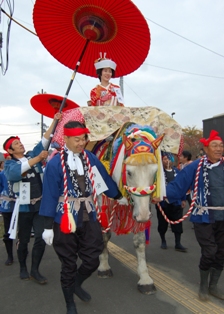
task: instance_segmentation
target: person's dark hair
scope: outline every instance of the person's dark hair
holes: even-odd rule
[[[59,111],[62,102],[63,101],[55,98],[52,98],[47,101],[51,104],[50,105],[55,109],[58,109]],[[68,105],[66,101],[64,104],[64,107],[62,108],[66,108]]]
[[[83,123],[76,121],[71,121],[67,122],[64,126],[64,128],[70,129],[70,128],[74,129],[72,128],[84,128],[82,129],[86,128],[86,125]],[[88,137],[88,134],[85,134],[85,138],[87,141]]]
[[[185,150],[182,152],[182,156],[183,155],[185,159],[186,157],[189,162],[192,158],[192,155],[189,151]]]
[[[101,83],[101,79],[103,67],[102,69],[98,69],[96,72],[98,77]],[[112,71],[112,78],[116,77],[115,76],[115,70],[111,69]]]
[[[12,137],[7,138],[3,144],[3,148],[5,151],[5,146],[9,140],[15,138],[15,136],[10,136]],[[13,150],[12,145],[12,143],[9,148]]]

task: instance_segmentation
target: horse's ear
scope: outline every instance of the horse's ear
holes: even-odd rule
[[[133,146],[133,143],[131,139],[129,138],[124,134],[123,133],[122,140],[122,141],[125,146],[126,151],[130,150]]]
[[[157,149],[161,143],[165,135],[165,133],[162,134],[162,135],[157,138],[151,143],[154,149]]]

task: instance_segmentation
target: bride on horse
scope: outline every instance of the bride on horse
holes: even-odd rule
[[[124,106],[124,101],[121,90],[119,85],[117,85],[110,83],[110,79],[115,77],[116,63],[110,59],[106,59],[106,53],[104,53],[104,57],[102,57],[102,53],[100,58],[95,61],[94,64],[98,78],[99,78],[100,82],[96,87],[91,90],[90,95],[91,100],[88,103],[89,106]]]

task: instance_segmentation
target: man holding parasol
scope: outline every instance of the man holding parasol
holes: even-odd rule
[[[4,171],[6,177],[10,184],[12,192],[17,196],[9,230],[11,240],[17,237],[17,221],[18,223],[18,236],[19,240],[17,246],[17,253],[20,266],[20,278],[23,280],[33,279],[40,284],[45,284],[48,280],[39,273],[39,266],[43,256],[45,248],[45,243],[42,238],[42,233],[44,229],[43,221],[43,217],[39,216],[39,210],[42,193],[42,161],[48,157],[48,151],[46,150],[55,121],[61,118],[61,114],[57,112],[50,127],[46,132],[40,142],[35,146],[33,150],[26,154],[25,149],[18,136],[11,136],[4,142],[3,147],[10,155],[11,159],[6,161]],[[30,237],[32,226],[34,230],[34,243],[32,251],[31,271],[29,275],[26,262],[28,251],[28,244],[30,240]]]

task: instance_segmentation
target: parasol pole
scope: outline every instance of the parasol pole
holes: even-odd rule
[[[78,69],[80,65],[82,59],[89,43],[90,41],[90,39],[86,39],[86,42],[80,56],[75,68],[72,74],[72,76],[67,89],[64,97],[62,101],[61,105],[59,109],[60,114],[61,113],[63,109],[72,85]],[[50,138],[46,148],[46,150],[48,150],[50,146],[52,139],[58,123],[58,120],[55,120]]]

